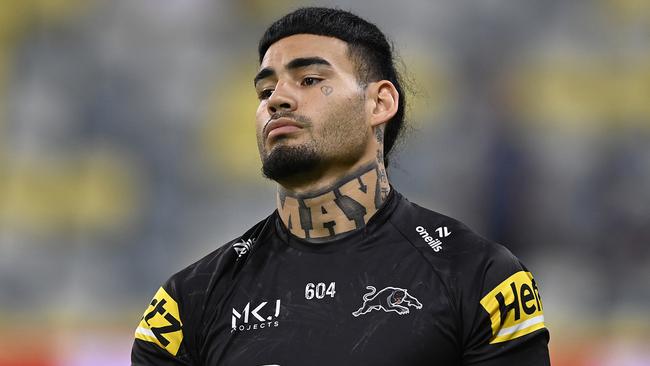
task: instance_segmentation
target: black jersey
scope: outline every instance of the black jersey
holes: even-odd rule
[[[549,365],[548,338],[539,291],[531,273],[505,248],[480,237],[456,220],[417,206],[393,191],[383,206],[364,227],[328,242],[314,244],[291,235],[275,212],[246,233],[171,277],[157,292],[144,314],[136,331],[132,354],[132,365],[234,365],[238,366],[371,365],[440,366],[469,365]]]

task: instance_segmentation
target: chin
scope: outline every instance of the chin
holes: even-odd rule
[[[267,139],[267,145],[268,145],[272,148],[278,145],[282,145],[284,146],[291,145],[295,146],[303,144],[302,143],[297,137],[288,135],[282,135],[278,136],[275,136],[270,139]]]
[[[276,144],[264,155],[266,155],[262,162],[262,172],[264,176],[272,180],[277,181],[287,180],[306,173],[320,165],[322,158],[312,147],[304,144]]]

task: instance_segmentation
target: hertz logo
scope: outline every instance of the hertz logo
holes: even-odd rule
[[[500,284],[483,298],[480,302],[490,317],[493,336],[490,342],[492,344],[511,340],[545,327],[542,304],[538,289],[531,273],[521,271],[514,274]]]
[[[168,351],[171,354],[175,356],[179,350],[181,342],[183,338],[182,327],[179,314],[179,310],[177,302],[161,287],[154,296],[149,306],[146,310],[135,333],[135,338],[154,343]]]

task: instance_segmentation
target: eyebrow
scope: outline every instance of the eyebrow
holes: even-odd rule
[[[286,67],[289,70],[308,66],[315,65],[322,65],[331,66],[331,64],[326,60],[320,57],[308,57],[306,58],[298,58],[294,59],[287,64]]]
[[[313,65],[320,65],[331,66],[330,62],[320,57],[306,57],[302,58],[297,58],[292,60],[285,65],[285,69],[292,70]],[[261,80],[276,74],[274,68],[264,68],[255,75],[253,82],[255,86]]]

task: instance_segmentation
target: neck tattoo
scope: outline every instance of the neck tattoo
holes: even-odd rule
[[[364,226],[377,211],[387,197],[390,188],[383,165],[372,163],[353,173],[344,177],[332,187],[316,192],[298,195],[293,194],[280,187],[278,191],[277,200],[278,212],[282,221],[292,234],[300,238],[307,239],[325,240]]]

